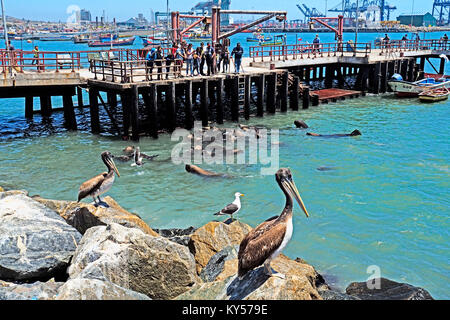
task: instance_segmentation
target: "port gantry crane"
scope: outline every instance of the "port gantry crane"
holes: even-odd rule
[[[305,17],[305,20],[303,21],[307,22],[309,21],[311,17],[325,17],[326,15],[322,13],[315,8],[310,8],[305,5],[306,4],[299,5],[301,4],[297,4],[298,9],[302,12]]]
[[[386,0],[363,0],[359,2],[359,7],[354,1],[353,3],[349,0],[344,0],[339,4],[328,11],[332,12],[336,12],[340,13],[347,18],[356,19],[356,15],[357,11],[362,13],[367,11],[370,6],[378,6],[380,9],[380,21],[389,21],[390,19],[391,12],[396,10],[398,7],[388,4],[387,4]]]
[[[450,1],[446,0],[435,0],[433,4],[433,13],[432,11],[433,16],[437,19],[437,24],[441,26],[450,24]]]

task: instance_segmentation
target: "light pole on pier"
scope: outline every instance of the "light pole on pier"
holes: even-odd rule
[[[5,42],[6,50],[9,51],[9,44],[8,33],[7,28],[6,17],[5,13],[3,0],[1,0],[1,5],[3,21],[4,32],[4,36]]]

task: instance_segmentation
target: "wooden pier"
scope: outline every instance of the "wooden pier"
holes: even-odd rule
[[[52,96],[62,96],[63,110],[67,130],[77,130],[74,107],[89,108],[92,133],[101,133],[100,108],[104,109],[117,136],[138,140],[140,136],[147,135],[157,138],[161,131],[170,132],[179,127],[191,129],[195,121],[201,121],[204,126],[227,121],[239,122],[290,109],[294,111],[325,103],[362,96],[367,92],[378,94],[388,91],[387,81],[397,72],[407,81],[416,81],[424,76],[425,64],[433,58],[441,59],[440,65],[435,69],[436,73],[444,74],[445,61],[440,54],[450,55],[449,48],[434,40],[416,42],[400,41],[377,47],[367,43],[354,45],[350,50],[341,44],[320,44],[319,48],[304,44],[266,47],[252,47],[248,58],[243,59],[243,74],[220,73],[207,76],[185,77],[178,61],[167,66],[163,60],[155,62],[153,67],[148,66],[145,60],[145,50],[117,50],[63,53],[59,52],[41,52],[37,59],[32,52],[19,51],[12,53],[0,51],[1,65],[0,98],[15,98],[20,97],[25,99],[25,116],[31,119],[36,112],[49,117],[55,109],[52,105]],[[40,111],[34,111],[33,97],[40,97]],[[83,91],[88,91],[89,105],[85,106],[83,102]]]

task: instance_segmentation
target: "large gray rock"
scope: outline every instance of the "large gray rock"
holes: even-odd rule
[[[193,227],[190,227],[186,229],[154,229],[154,231],[163,237],[169,239],[169,240],[182,245],[188,246],[190,239],[191,236],[197,229]]]
[[[58,289],[63,285],[63,283],[52,280],[45,283],[39,282],[28,284],[17,284],[5,282],[0,280],[0,300],[51,300],[55,298],[58,293]]]
[[[346,292],[347,294],[363,300],[434,300],[427,290],[422,288],[413,286],[405,283],[400,283],[384,278],[380,278],[380,289],[370,289],[366,282],[356,282],[352,283],[347,287]],[[375,280],[371,280],[372,283]]]
[[[70,226],[55,212],[30,198],[22,191],[9,191],[0,194],[0,279],[8,281],[34,281],[38,280],[45,281],[54,277],[64,277],[66,270],[80,240],[82,236],[77,230]]]
[[[55,300],[152,300],[143,294],[124,288],[110,282],[93,279],[82,279],[78,278],[76,279],[72,279],[68,281],[60,288]]]
[[[188,248],[170,241],[162,237],[149,236],[139,229],[125,227],[113,223],[107,226],[94,227],[87,230],[76,252],[69,270],[70,279],[95,279],[103,281],[109,281],[121,287],[142,293],[153,299],[170,299],[190,289],[194,284],[200,280],[196,274],[194,259]]]
[[[281,255],[272,262],[271,266],[275,270],[286,275],[286,279],[282,279],[275,277],[269,277],[264,274],[263,267],[260,267],[250,272],[241,280],[236,276],[238,263],[237,259],[230,259],[235,254],[231,253],[230,258],[225,261],[222,267],[217,261],[214,264],[218,269],[212,273],[208,273],[208,280],[215,277],[215,281],[197,284],[189,291],[178,296],[176,300],[318,300],[322,299],[317,290],[315,285],[315,281],[317,274],[313,267],[309,265],[300,263]],[[214,256],[217,257],[226,257],[225,251]],[[201,272],[208,272],[208,264]],[[222,271],[219,275],[215,275],[220,268]],[[216,269],[211,267],[211,271]]]
[[[235,261],[238,257],[239,245],[229,246],[212,256],[210,260],[206,266],[202,270],[200,274],[201,279],[206,282],[213,282],[223,273],[226,268],[226,263],[231,260],[233,264],[237,262]]]

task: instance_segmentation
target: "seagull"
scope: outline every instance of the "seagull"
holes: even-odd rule
[[[235,195],[235,200],[230,204],[229,204],[226,206],[220,211],[214,214],[214,215],[219,216],[227,215],[231,215],[231,219],[233,220],[233,214],[237,214],[240,210],[241,208],[241,204],[240,197],[244,196],[245,195],[238,192],[236,192]]]

